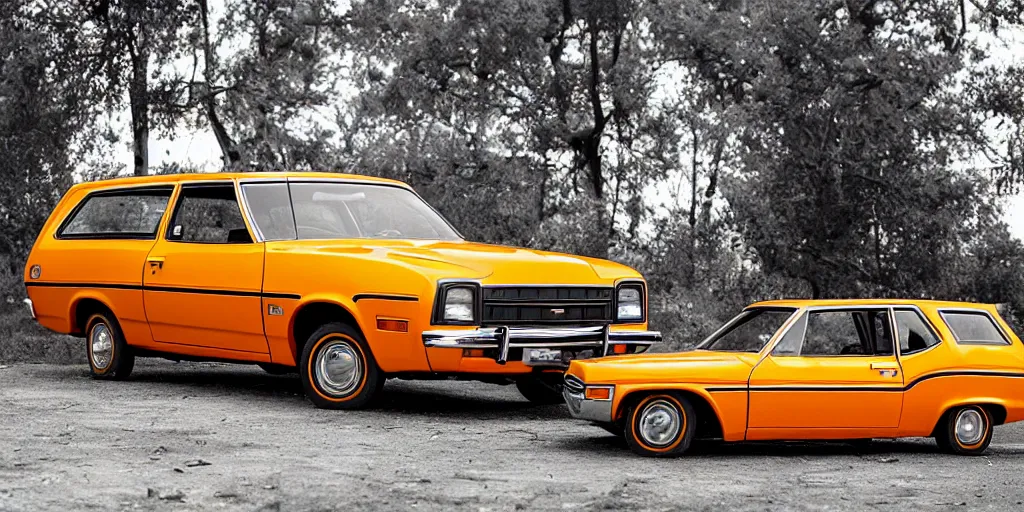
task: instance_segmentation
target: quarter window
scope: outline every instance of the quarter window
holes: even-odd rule
[[[897,329],[901,355],[907,355],[923,351],[940,343],[939,339],[921,316],[914,310],[908,309],[904,310],[898,309],[894,312]]]
[[[981,311],[942,311],[941,315],[959,344],[981,344],[1006,345],[1010,343],[988,313]]]
[[[200,243],[250,243],[252,240],[244,223],[233,185],[183,186],[167,238],[176,241]]]
[[[173,187],[161,187],[157,188],[132,189],[91,193],[72,214],[58,233],[58,238],[123,239],[154,239],[161,219],[166,209]]]

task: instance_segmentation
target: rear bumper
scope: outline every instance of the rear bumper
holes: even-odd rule
[[[423,345],[430,348],[483,349],[498,349],[496,360],[499,364],[507,363],[509,349],[516,348],[585,349],[594,349],[599,356],[608,355],[610,345],[628,345],[646,348],[662,339],[660,332],[632,330],[626,331],[612,331],[608,325],[555,328],[490,327],[467,330],[438,330],[422,332]]]
[[[33,319],[37,319],[36,314],[32,300],[28,298],[27,297],[24,301],[24,302],[27,306]]]

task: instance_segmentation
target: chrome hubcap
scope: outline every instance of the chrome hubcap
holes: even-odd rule
[[[974,409],[967,409],[958,414],[955,424],[955,434],[959,442],[968,446],[976,444],[982,440],[985,432],[984,418],[980,412]]]
[[[363,363],[358,351],[349,342],[341,340],[329,342],[318,352],[315,363],[315,376],[317,384],[321,389],[329,394],[340,397],[350,394],[358,388],[363,374]]]
[[[682,424],[682,420],[678,411],[672,404],[664,400],[654,400],[646,406],[640,414],[639,425],[639,433],[644,442],[652,446],[659,447],[671,444],[679,434]]]
[[[112,334],[106,324],[100,323],[94,326],[90,334],[91,354],[91,360],[95,368],[102,370],[108,367],[111,360],[113,348],[113,341]]]

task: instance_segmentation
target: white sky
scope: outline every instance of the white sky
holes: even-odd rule
[[[179,129],[167,136],[152,135],[149,143],[150,165],[154,167],[167,163],[189,164],[195,167],[213,172],[221,169],[220,151],[213,133],[208,130]],[[992,50],[991,62],[1001,65],[1024,65],[1024,32],[1003,32],[1001,41],[991,40]],[[1024,192],[1004,199],[1004,218],[1015,238],[1024,240]],[[121,127],[121,142],[114,146],[116,163],[122,164],[122,168],[130,172],[132,159],[129,131],[126,112],[118,116],[115,125]],[[223,10],[223,0],[212,0],[210,4],[212,21],[218,20]],[[352,91],[339,92],[338,99],[342,101],[353,96]],[[665,187],[658,187],[662,191],[676,189],[674,182]],[[689,192],[688,186],[679,192],[688,196]],[[351,171],[358,174],[358,168]]]

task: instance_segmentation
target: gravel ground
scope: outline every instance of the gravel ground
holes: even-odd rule
[[[635,458],[620,441],[597,428],[568,419],[564,406],[535,407],[522,400],[514,388],[463,382],[389,382],[378,408],[355,412],[315,410],[303,397],[296,377],[271,377],[250,366],[141,361],[129,382],[91,381],[84,366],[0,365],[0,510],[75,509],[191,510],[196,509],[263,510],[523,510],[668,509],[737,510],[905,510],[1024,509],[1024,425],[999,426],[986,457],[957,457],[938,454],[931,440],[880,441],[863,450],[847,444],[746,444],[704,447],[697,453],[674,461]]]

